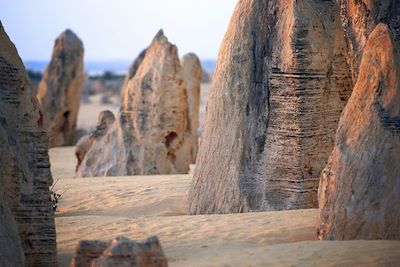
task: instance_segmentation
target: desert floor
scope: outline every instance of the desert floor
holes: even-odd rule
[[[264,212],[237,214],[190,216],[186,214],[186,199],[192,175],[168,175],[117,177],[74,178],[75,159],[74,154],[74,146],[50,149],[50,157],[56,192],[63,194],[56,216],[57,243],[60,266],[68,266],[76,245],[80,239],[97,239],[108,240],[121,235],[136,240],[141,240],[151,235],[157,235],[160,239],[170,266],[353,266],[400,266],[400,241],[316,241],[315,225],[317,214],[317,209],[274,212]],[[90,103],[83,107],[86,116],[80,116],[79,125],[94,126],[98,112],[104,107],[97,103]],[[84,121],[89,119],[95,122]]]

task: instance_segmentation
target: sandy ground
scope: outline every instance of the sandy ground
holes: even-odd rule
[[[50,153],[55,179],[59,178],[54,190],[61,193],[67,190],[62,197],[56,217],[58,248],[60,266],[67,266],[76,245],[80,239],[100,239],[107,240],[120,235],[139,240],[143,239],[151,235],[158,235],[166,252],[170,266],[400,266],[400,241],[371,241],[329,242],[315,241],[315,223],[317,211],[313,209],[307,210],[219,215],[186,216],[186,198],[191,179],[190,175],[173,175],[83,178],[72,178],[74,173],[67,169],[74,166],[73,147],[53,148]]]
[[[56,214],[57,243],[60,266],[68,266],[70,259],[79,240],[84,239],[97,239],[108,240],[120,235],[133,239],[140,240],[152,235],[157,235],[160,239],[169,262],[169,266],[350,266],[400,266],[400,241],[316,241],[315,224],[317,213],[315,209],[306,210],[219,215],[187,216],[186,211],[186,199],[191,179],[191,175],[166,175],[118,177],[74,178],[75,159],[74,154],[74,146],[50,149],[51,167],[56,184],[54,188],[59,193],[64,192]],[[88,120],[96,118],[98,114],[88,114],[104,109],[100,104],[91,103],[81,109],[90,113],[80,116],[80,126],[93,127]]]

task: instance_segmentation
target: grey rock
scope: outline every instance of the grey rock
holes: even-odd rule
[[[189,210],[190,214],[239,212],[255,210],[279,210],[317,207],[317,193],[320,173],[324,167],[334,144],[335,132],[340,115],[351,92],[351,80],[345,57],[345,42],[341,24],[339,7],[335,1],[262,1],[240,0],[237,5],[221,47],[208,103],[204,129],[189,197]]]
[[[46,132],[43,126],[43,117],[36,98],[32,90],[30,82],[22,62],[15,47],[10,40],[0,22],[0,167],[0,266],[39,266],[44,267],[57,265],[56,248],[56,237],[53,212],[50,197],[49,187],[52,183],[48,153],[48,148]]]
[[[90,267],[93,260],[96,259],[101,256],[104,251],[106,250],[109,245],[109,242],[106,242],[98,240],[82,240],[78,243],[75,254],[72,259],[70,265],[72,267]]]

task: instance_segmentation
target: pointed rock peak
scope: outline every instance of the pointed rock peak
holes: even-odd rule
[[[380,37],[381,36],[386,39],[387,39],[388,42],[392,42],[391,37],[390,31],[388,26],[384,23],[379,23],[371,33],[369,37],[369,40],[374,40]],[[373,41],[371,41],[366,44],[370,44],[372,47],[371,43],[373,43]]]
[[[23,64],[19,56],[16,48],[12,41],[10,39],[6,32],[4,27],[0,20],[0,57],[4,58],[8,62],[14,64],[20,68],[23,69]]]
[[[83,46],[83,44],[81,40],[79,38],[72,30],[68,29],[65,30],[65,31],[60,34],[56,41],[57,42],[59,41],[63,43],[74,44],[79,44],[79,46]]]
[[[160,43],[164,43],[168,42],[168,38],[164,35],[164,33],[163,29],[160,29],[157,33],[153,39],[152,43],[158,42]]]
[[[155,39],[157,39],[161,37],[165,37],[163,29],[160,29],[155,36]]]
[[[76,36],[76,35],[71,29],[67,29],[63,32],[67,35],[69,35]]]

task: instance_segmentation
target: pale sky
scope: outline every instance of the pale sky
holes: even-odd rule
[[[133,60],[139,52],[149,44],[156,33],[161,27],[170,41],[178,46],[180,56],[188,52],[195,52],[201,59],[215,59],[235,5],[238,0],[77,0],[0,0],[0,18],[6,31],[16,46],[21,57],[24,61],[31,60],[49,60],[56,37],[67,28],[73,30],[85,44],[85,60]]]

